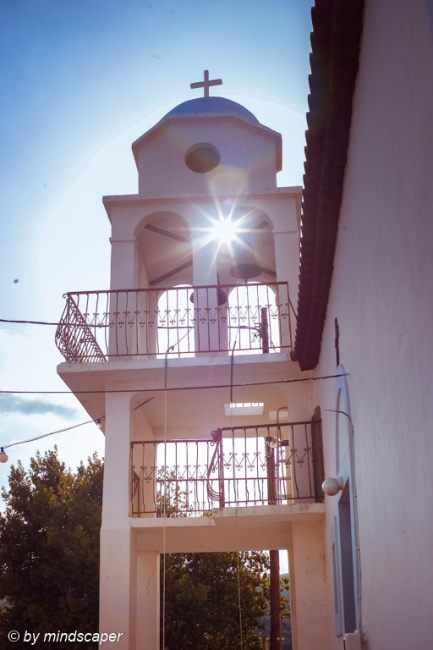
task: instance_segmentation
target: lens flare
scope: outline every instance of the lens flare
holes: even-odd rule
[[[212,237],[217,240],[222,244],[227,244],[231,242],[236,236],[237,230],[238,230],[236,222],[231,219],[220,219],[215,222],[212,228]]]

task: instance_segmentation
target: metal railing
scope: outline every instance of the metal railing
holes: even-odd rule
[[[66,305],[56,332],[56,343],[67,362],[102,361],[121,356],[192,356],[202,353],[259,353],[263,351],[263,341],[267,341],[269,353],[292,348],[292,335],[291,320],[293,313],[287,283],[198,286],[181,286],[173,288],[77,292],[66,294]]]
[[[105,361],[106,358],[98,343],[99,337],[95,337],[94,332],[95,326],[91,327],[88,323],[86,319],[87,314],[82,314],[73,296],[68,294],[67,299],[67,303],[56,332],[56,343],[59,350],[68,362],[101,361]]]
[[[323,464],[320,421],[287,424],[250,426],[218,429],[208,439],[184,440],[173,440],[162,443],[151,441],[131,442],[131,509],[130,514],[135,517],[158,516],[198,516],[208,513],[214,508],[239,507],[324,501],[321,486],[323,479]]]

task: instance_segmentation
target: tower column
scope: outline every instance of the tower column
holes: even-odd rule
[[[136,278],[137,274],[136,263],[136,239],[123,240],[111,239],[112,252],[111,257],[111,289],[131,289],[136,288]]]
[[[137,296],[136,292],[126,290],[137,289],[136,241],[135,240],[111,240],[112,247],[111,268],[111,290],[116,292],[110,294],[110,321],[111,327],[109,335],[109,355],[117,356],[122,355],[133,355],[138,353],[138,325],[136,321],[138,311]]]
[[[212,240],[205,243],[204,238],[194,238],[192,243],[193,253],[193,283],[195,287],[203,287],[194,290],[195,342],[195,351],[206,352],[211,351],[217,353],[222,349],[226,349],[228,337],[227,330],[227,323],[221,319],[221,310],[226,308],[218,306],[218,292],[217,288],[209,289],[205,287],[217,285],[218,281],[216,259],[216,242]]]
[[[134,539],[131,535],[129,516],[130,408],[130,395],[126,393],[106,393],[106,423],[105,427],[106,443],[103,495],[103,512],[101,532],[100,577],[100,633],[115,633],[123,633],[117,645],[118,650],[135,650],[135,631],[136,591],[136,555]]]
[[[312,454],[312,446],[311,431],[310,427],[306,427],[299,426],[293,428],[290,438],[291,469],[292,475],[291,477],[293,489],[296,484],[296,494],[292,495],[303,499],[303,503],[314,502],[314,498],[311,496],[313,487],[312,478],[314,474]],[[289,421],[294,422],[307,422],[311,420],[312,411],[310,390],[302,383],[292,384],[290,391],[290,397],[288,407]]]
[[[137,562],[137,605],[136,626],[137,650],[159,650],[160,646],[160,556],[159,552],[147,551],[138,553]]]
[[[314,648],[329,649],[329,633],[327,621],[327,603],[323,533],[323,523],[297,524],[292,525],[292,546],[289,552],[290,582],[293,648],[297,650],[310,650]],[[314,626],[310,622],[314,620]]]
[[[297,270],[296,265],[299,257],[298,246],[298,240],[296,231],[276,233],[274,237],[277,278],[291,278],[296,279],[297,275]],[[296,325],[290,302],[287,307],[289,317],[281,319],[281,330],[280,335],[283,348],[289,348],[293,341]],[[288,289],[290,293],[287,297],[283,293],[277,298],[284,303],[288,296],[293,306],[297,291],[297,285],[289,284]],[[290,322],[292,325],[292,332],[290,329]],[[281,309],[285,310],[282,305]]]

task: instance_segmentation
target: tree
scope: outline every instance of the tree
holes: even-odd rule
[[[250,650],[261,650],[262,646],[261,634],[257,631],[260,618],[267,613],[269,605],[269,581],[267,573],[269,566],[269,556],[261,552],[226,552],[216,553],[172,554],[165,557],[166,584],[165,621],[165,649],[170,650],[181,648],[185,650],[229,650],[240,647],[240,630],[239,587],[241,600],[242,635],[244,646]]]
[[[93,633],[98,630],[99,588],[99,541],[102,501],[103,462],[95,455],[73,473],[60,462],[56,447],[43,456],[38,453],[30,462],[30,469],[26,471],[21,463],[11,467],[8,490],[2,489],[7,510],[0,516],[0,638],[10,630],[29,631],[35,634],[55,631]],[[240,587],[242,610],[242,632],[245,649],[258,650],[262,647],[260,634],[255,631],[262,616],[267,613],[269,593],[268,556],[260,552],[243,553],[166,554],[165,645],[170,650],[227,650],[240,646],[238,594],[238,583]],[[165,510],[171,516],[179,516],[177,505],[187,498],[178,488],[169,485]],[[82,650],[83,644],[70,642],[68,648]],[[160,493],[157,501],[164,503]],[[98,647],[96,642],[86,647]]]
[[[43,633],[60,630],[64,632],[96,632],[98,627],[99,589],[99,535],[101,520],[103,463],[96,454],[73,473],[59,461],[57,447],[43,456],[38,452],[30,462],[30,470],[26,471],[20,461],[17,467],[12,466],[9,478],[9,490],[3,489],[6,510],[0,517],[0,595],[3,599],[3,606],[0,612],[0,631],[4,633],[12,629]],[[67,643],[70,648],[83,648],[83,644]]]
[[[230,650],[241,646],[241,626],[243,646],[251,650],[262,650],[262,636],[258,630],[266,628],[263,622],[269,614],[270,598],[269,557],[265,552],[250,552],[232,552],[181,554],[170,554],[161,557],[161,625],[164,629],[164,650]],[[172,517],[188,517],[188,493],[180,489],[173,473],[160,470],[160,479],[167,479],[157,494],[157,505],[158,515]],[[282,605],[283,615],[291,615],[286,609],[287,599],[282,593]],[[282,578],[281,592],[288,587],[288,579]]]

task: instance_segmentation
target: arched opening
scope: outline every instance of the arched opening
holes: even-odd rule
[[[192,282],[192,250],[190,228],[188,222],[181,214],[169,211],[158,211],[150,214],[143,219],[136,229],[135,234],[137,245],[137,265],[136,269],[138,288],[146,288],[165,287]]]
[[[250,282],[243,285],[236,286],[230,290],[228,301],[229,348],[233,354],[252,354],[274,352],[280,352],[281,340],[278,295],[278,286]]]

